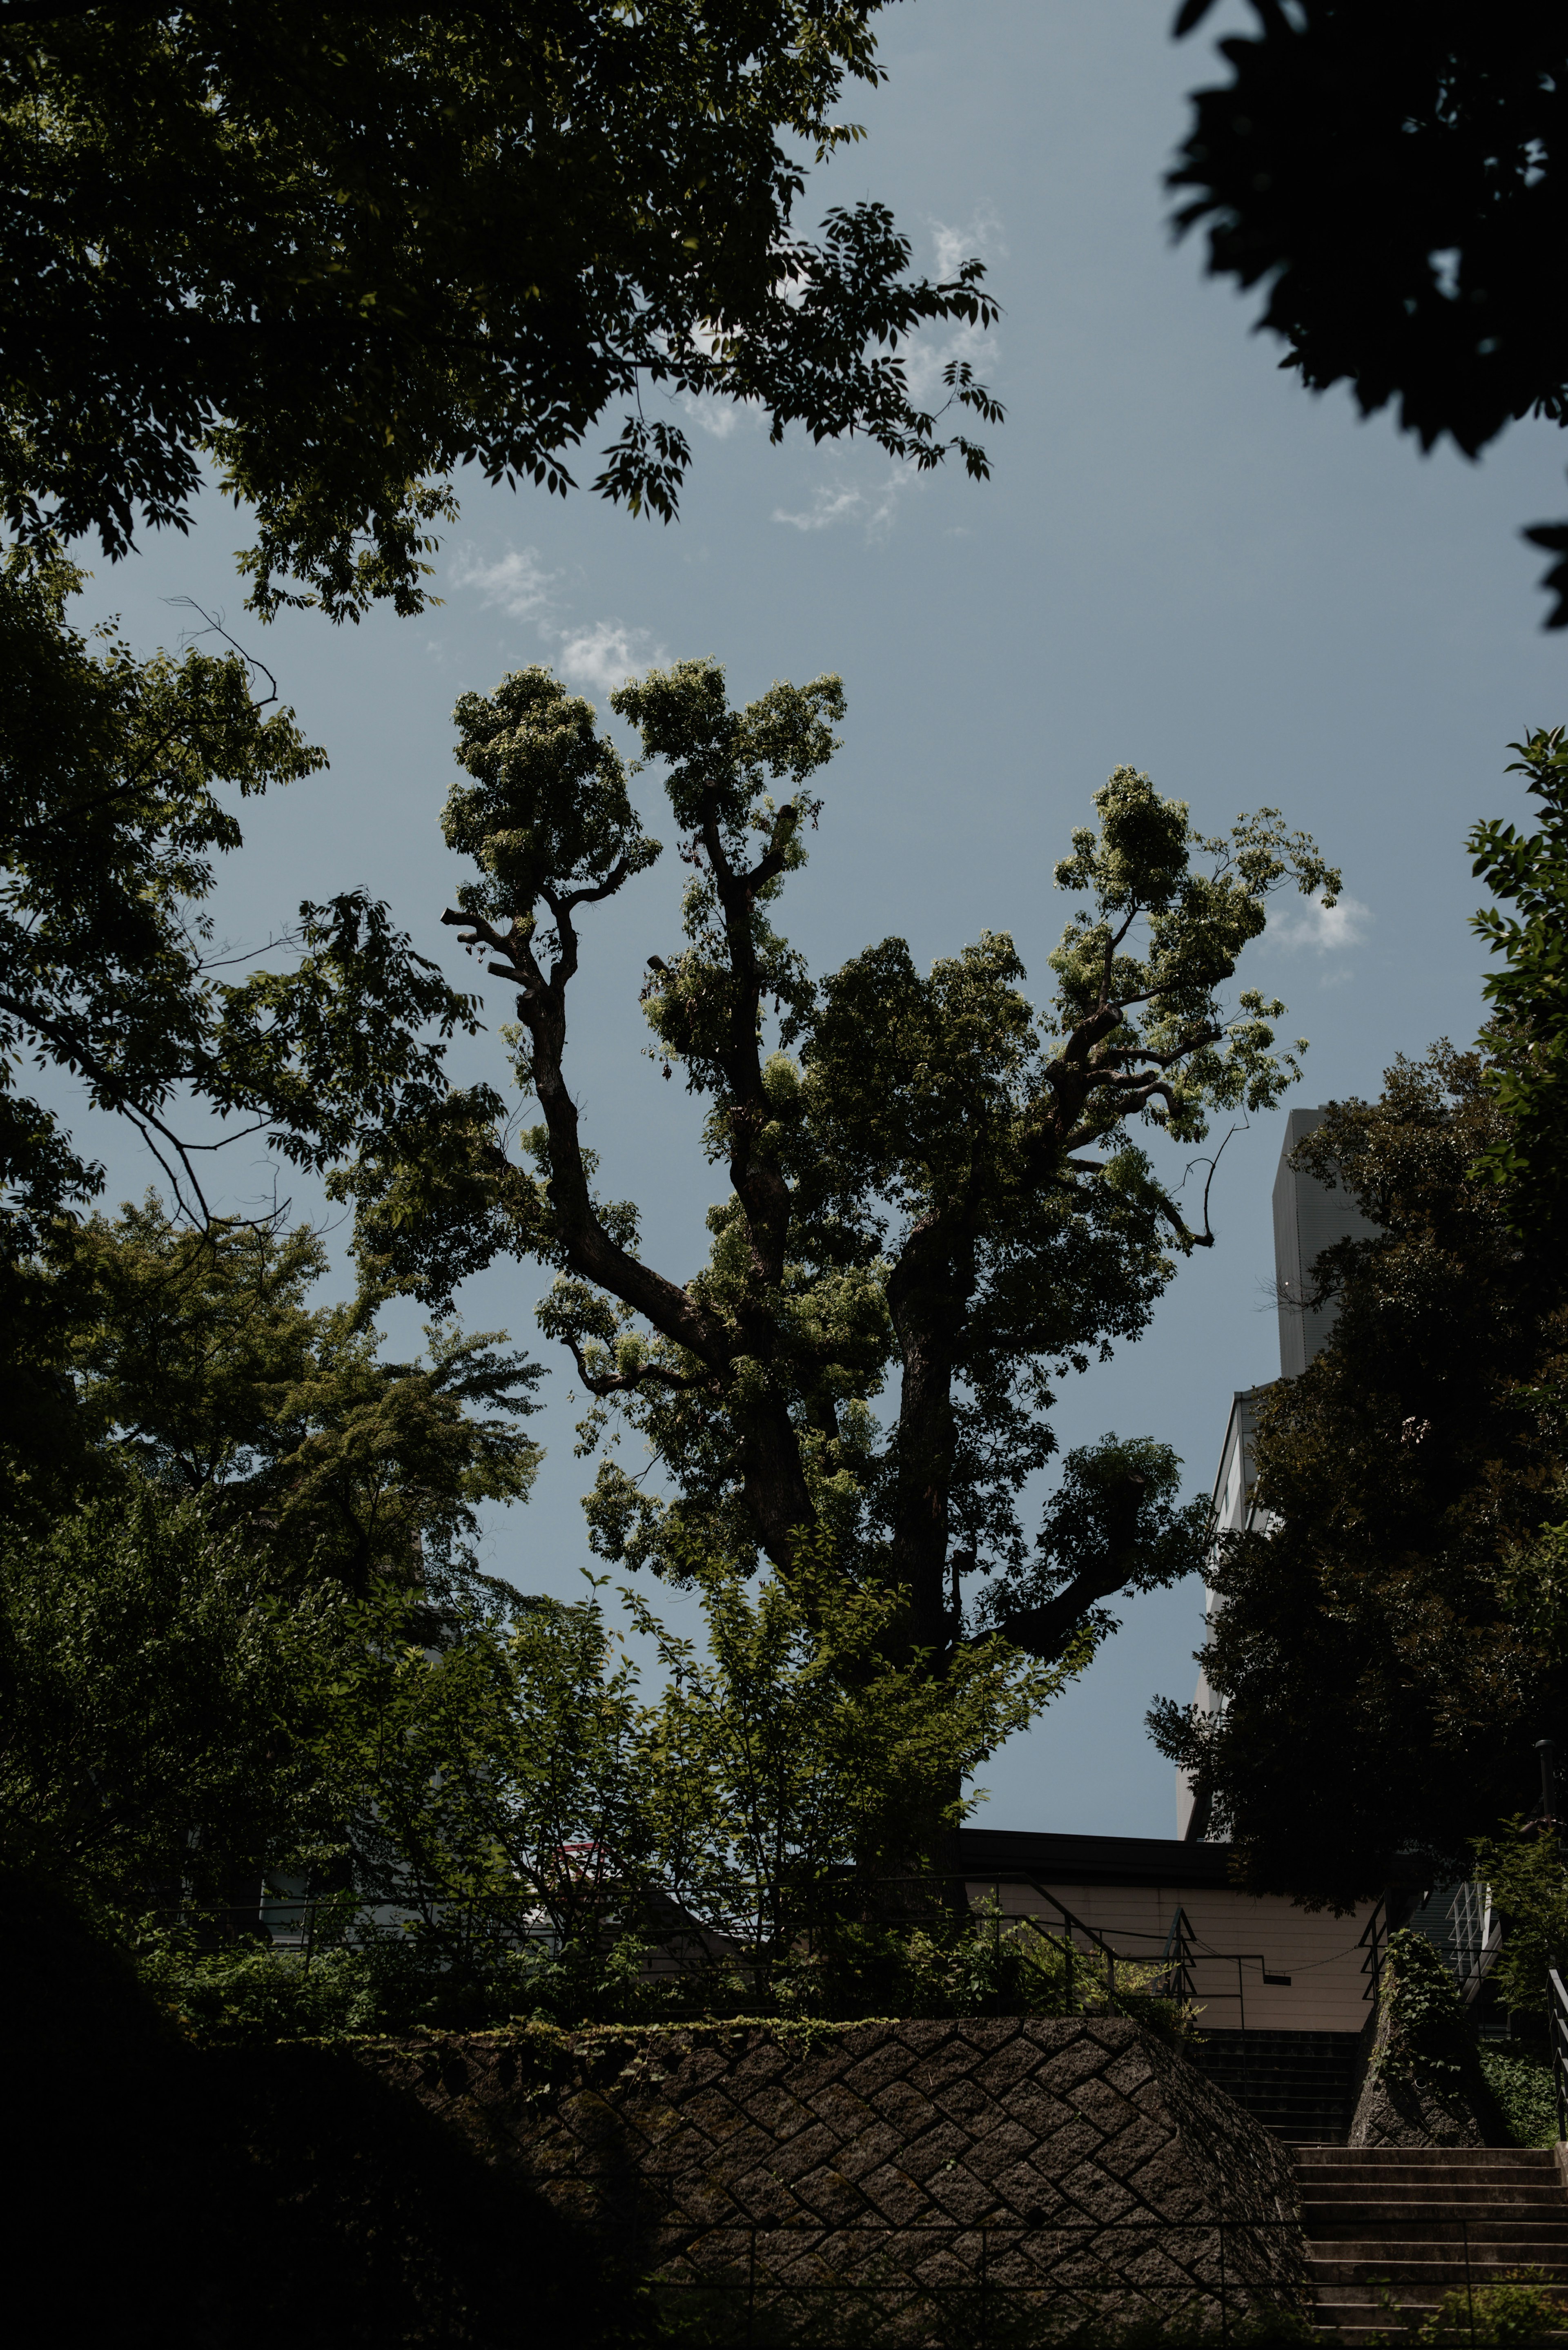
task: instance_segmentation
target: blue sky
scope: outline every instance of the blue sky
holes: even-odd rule
[[[600,702],[628,670],[666,657],[716,656],[739,696],[832,669],[844,676],[850,711],[810,867],[786,899],[785,928],[820,969],[894,931],[925,962],[994,928],[1011,931],[1038,983],[1066,912],[1050,871],[1112,765],[1144,767],[1210,831],[1264,802],[1312,831],[1345,872],[1345,911],[1326,924],[1290,905],[1241,973],[1290,1003],[1286,1031],[1313,1040],[1299,1103],[1374,1089],[1392,1055],[1475,1033],[1482,959],[1466,923],[1478,898],[1462,844],[1476,816],[1524,811],[1505,743],[1568,714],[1568,647],[1541,631],[1540,557],[1519,541],[1520,526],[1566,511],[1563,438],[1543,424],[1514,428],[1478,466],[1443,450],[1424,460],[1386,417],[1361,423],[1345,395],[1306,396],[1250,328],[1251,304],[1203,277],[1199,247],[1171,245],[1160,182],[1194,85],[1213,78],[1209,41],[1169,43],[1170,0],[911,0],[886,23],[887,88],[854,103],[870,136],[810,182],[805,212],[871,194],[891,203],[922,266],[979,250],[1006,315],[976,356],[1010,414],[989,438],[993,480],[901,476],[873,449],[769,442],[751,416],[694,417],[697,461],[678,526],[646,525],[592,502],[462,485],[463,517],[442,550],[440,610],[337,630],[309,615],[256,628],[231,566],[245,523],[212,500],[191,538],[163,537],[93,582],[84,610],[117,609],[139,650],[178,639],[197,600],[268,661],[332,768],[247,817],[247,847],[223,879],[220,920],[235,941],[257,943],[309,895],[366,883],[456,976],[463,964],[438,918],[457,877],[435,825],[452,775],[452,700],[540,659]],[[1173,1442],[1197,1487],[1210,1482],[1231,1391],[1277,1371],[1268,1208],[1283,1111],[1231,1144],[1212,1202],[1220,1245],[1184,1268],[1146,1338],[1064,1392],[1056,1423],[1064,1447],[1113,1429]],[[1138,1601],[1087,1676],[990,1766],[987,1825],[1140,1835],[1174,1833],[1172,1779],[1141,1727],[1154,1694],[1189,1695],[1201,1611],[1196,1586]],[[694,1270],[711,1189],[686,1097],[642,1059],[636,988],[645,958],[674,935],[681,870],[671,857],[587,938],[571,1066],[609,1188],[642,1200],[649,1251],[670,1273]],[[585,1561],[566,1372],[556,1370],[542,1430],[551,1450],[532,1503],[496,1521],[491,1563],[525,1587],[570,1591]],[[470,1286],[464,1316],[531,1343],[535,1275],[505,1267]],[[151,1180],[133,1150],[105,1136],[112,1201]],[[229,1170],[234,1201],[269,1194],[272,1171],[251,1155]],[[460,1076],[499,1069],[493,1037],[463,1054]]]

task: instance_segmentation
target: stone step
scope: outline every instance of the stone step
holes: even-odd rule
[[[1539,2167],[1506,2166],[1483,2167],[1465,2161],[1424,2170],[1403,2165],[1368,2166],[1360,2170],[1324,2165],[1318,2160],[1316,2148],[1298,2158],[1296,2170],[1304,2191],[1333,2196],[1357,2193],[1372,2188],[1380,2192],[1433,2193],[1452,2188],[1497,2192],[1556,2190],[1561,2184],[1554,2165]]]
[[[1555,2169],[1557,2158],[1552,2148],[1491,2147],[1468,2145],[1447,2147],[1326,2147],[1321,2156],[1322,2166],[1340,2169],[1354,2167],[1380,2168],[1439,2168],[1456,2163],[1481,2168],[1519,2167]]]
[[[1295,2158],[1294,2169],[1301,2197],[1307,2272],[1314,2287],[1316,2330],[1346,2350],[1371,2350],[1375,2338],[1398,2333],[1402,2310],[1417,2324],[1448,2294],[1501,2281],[1528,2270],[1558,2287],[1568,2287],[1568,2201],[1553,2149],[1456,2147],[1314,2148]]]
[[[1336,2256],[1349,2256],[1345,2249],[1351,2244],[1380,2242],[1417,2245],[1510,2244],[1526,2241],[1568,2246],[1568,2215],[1560,2220],[1552,2215],[1505,2220],[1488,2215],[1463,2230],[1438,2220],[1426,2224],[1409,2220],[1396,2226],[1376,2225],[1370,2215],[1359,2214],[1340,2230],[1328,2232],[1309,2224],[1305,2230],[1307,2242],[1333,2250]]]
[[[1193,2064],[1276,2137],[1293,2146],[1342,2142],[1349,2119],[1357,2050],[1355,2034],[1216,2031],[1190,2052]]]
[[[1483,2188],[1479,2186],[1400,2192],[1380,2185],[1366,2193],[1326,2194],[1321,2191],[1303,2193],[1301,2199],[1303,2214],[1321,2214],[1324,2219],[1337,2220],[1345,2214],[1364,2211],[1396,2220],[1403,2217],[1430,2214],[1467,2220],[1474,2213],[1495,2210],[1501,2213],[1561,2210],[1568,2220],[1568,2208],[1560,2189],[1528,2187]]]
[[[1418,2282],[1440,2277],[1463,2281],[1465,2274],[1501,2273],[1521,2268],[1543,2269],[1553,2281],[1568,2280],[1568,2251],[1560,2242],[1470,2245],[1468,2264],[1461,2248],[1393,2244],[1374,2241],[1355,2248],[1335,2248],[1332,2257],[1308,2242],[1307,2268],[1314,2280],[1325,2284],[1370,2282],[1376,2278]]]

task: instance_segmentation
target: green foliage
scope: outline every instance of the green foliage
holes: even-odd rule
[[[329,1594],[315,1591],[283,1607],[269,1594],[257,1565],[236,1542],[215,1538],[199,1506],[130,1479],[114,1497],[88,1504],[42,1538],[0,1531],[0,1840],[9,1859],[36,1868],[110,1911],[221,1908],[248,1871],[253,1886],[264,1860],[331,1853],[337,1828],[312,1752],[323,1721],[322,1664],[340,1636],[341,1608]]]
[[[322,764],[285,709],[268,714],[242,658],[200,650],[140,661],[102,630],[96,645],[68,626],[65,607],[83,576],[57,556],[13,551],[0,564],[0,1368],[6,1396],[5,1437],[22,1468],[61,1452],[57,1417],[64,1377],[39,1322],[57,1323],[72,1302],[42,1263],[103,1180],[54,1113],[19,1089],[26,1059],[76,1079],[89,1107],[125,1118],[151,1151],[187,1212],[202,1222],[207,1208],[196,1159],[175,1122],[185,1105],[266,1140],[286,1162],[318,1169],[369,1143],[400,1116],[432,1115],[446,1098],[441,1048],[454,1029],[476,1026],[472,1001],[456,993],[361,891],[301,906],[290,968],[223,977],[206,909],[216,856],[239,847],[242,831],[225,793],[244,799]]]
[[[572,1607],[543,1598],[463,1611],[432,1646],[421,1612],[409,1596],[384,1589],[356,1616],[357,1644],[334,1689],[334,1713],[324,1760],[337,1784],[354,1794],[352,1837],[356,1893],[396,1907],[419,1950],[461,1975],[481,1981],[532,1935],[581,1972],[585,1993],[595,1979],[602,1939],[637,1929],[651,1883],[657,1796],[640,1769],[641,1719],[634,1669],[607,1627],[596,1597]]]
[[[306,1295],[326,1268],[325,1250],[309,1230],[219,1222],[200,1232],[173,1222],[154,1195],[112,1222],[96,1217],[57,1241],[54,1256],[77,1312],[65,1338],[83,1433],[101,1462],[129,1462],[173,1491],[202,1498],[212,1523],[242,1531],[251,1548],[267,1556],[279,1588],[327,1577],[364,1596],[378,1575],[406,1582],[416,1574],[426,1595],[439,1599],[476,1572],[477,1504],[525,1499],[542,1454],[518,1423],[536,1408],[527,1396],[540,1371],[499,1346],[505,1333],[466,1334],[452,1323],[430,1328],[431,1361],[382,1362],[372,1295],[335,1306],[309,1307]]]
[[[1524,2267],[1504,2282],[1447,2293],[1430,2316],[1412,2332],[1417,2342],[1447,2345],[1475,2342],[1529,2343],[1568,2328],[1568,2307],[1560,2286],[1549,2282],[1544,2271]]]
[[[639,1257],[636,1206],[600,1199],[565,1072],[568,989],[578,966],[581,910],[618,896],[656,857],[589,708],[537,669],[458,705],[460,784],[447,806],[447,838],[481,868],[444,916],[518,993],[514,1070],[544,1114],[514,1159],[505,1130],[475,1097],[364,1154],[351,1176],[366,1264],[437,1301],[502,1253],[556,1267],[540,1325],[568,1349],[592,1400],[581,1443],[599,1458],[588,1523],[599,1555],[683,1583],[765,1559],[789,1582],[822,1537],[856,1585],[899,1596],[886,1631],[945,1672],[966,1641],[996,1628],[1048,1659],[1066,1655],[1112,1592],[1172,1579],[1199,1561],[1198,1517],[1172,1507],[1174,1463],[1158,1447],[1117,1444],[1075,1461],[1041,1544],[1023,1526],[1023,1494],[1053,1451],[1051,1381],[1141,1329],[1194,1232],[1126,1129],[1135,1118],[1195,1140],[1210,1112],[1277,1100],[1297,1064],[1273,1048],[1274,1007],[1245,994],[1233,1015],[1219,997],[1278,887],[1333,894],[1338,878],[1268,809],[1213,841],[1131,769],[1117,769],[1059,878],[1090,899],[1056,955],[1057,1002],[1037,1014],[1010,940],[993,935],[919,973],[902,940],[887,940],[817,983],[774,925],[774,910],[821,812],[812,780],[834,751],[843,689],[829,676],[732,710],[718,664],[687,661],[611,697],[659,764],[691,873],[680,949],[649,958],[644,997],[654,1062],[705,1103],[701,1147],[728,1172],[705,1266],[679,1283]],[[629,1430],[662,1464],[657,1485],[622,1464],[615,1447]],[[965,1577],[1000,1575],[988,1611],[963,1600]]]
[[[768,1575],[753,1598],[738,1574],[710,1572],[701,1587],[707,1651],[669,1634],[631,1594],[632,1621],[653,1639],[668,1683],[646,1727],[645,1781],[659,1791],[655,1846],[661,1881],[701,1932],[701,1952],[763,1994],[813,2004],[813,1973],[837,1980],[855,1928],[904,1904],[916,1915],[943,1902],[943,1887],[909,1879],[910,1856],[939,1850],[977,1799],[959,1790],[998,1742],[1026,1722],[1078,1667],[1076,1656],[1048,1669],[1033,1666],[1009,1643],[992,1639],[960,1651],[944,1678],[932,1677],[929,1659],[889,1636],[904,1604],[898,1594],[848,1583],[821,1540],[799,1551],[791,1582]]]
[[[836,1922],[815,1938],[811,1954],[779,1965],[767,1981],[735,1965],[692,1964],[692,1939],[662,1920],[668,1945],[684,1963],[657,1975],[647,1970],[648,1946],[636,1933],[559,1949],[542,1937],[519,1942],[498,1932],[427,1934],[416,1924],[377,1924],[360,1913],[334,1934],[330,1912],[321,1915],[309,1949],[226,1939],[215,1945],[192,1929],[140,1929],[131,1943],[140,1979],[185,2034],[205,2043],[234,2045],[410,2032],[481,2030],[525,2022],[572,2030],[718,2017],[805,2025],[884,2015],[947,2018],[981,2015],[1124,2014],[1178,2040],[1189,2031],[1192,2018],[1168,1996],[1158,1967],[1118,1962],[1113,1975],[1101,1953],[1070,1950],[1064,1938],[981,1906],[968,1916],[931,1909],[926,1924]]]
[[[1106,1084],[1093,1090],[1078,1118],[1085,1140],[1113,1133],[1126,1117],[1127,1064],[1138,1065],[1139,1107],[1158,1097],[1170,1134],[1182,1140],[1202,1139],[1210,1110],[1271,1108],[1301,1071],[1291,1054],[1274,1056],[1272,1023],[1285,1006],[1244,990],[1238,999],[1243,1019],[1223,1019],[1215,991],[1231,977],[1241,951],[1266,928],[1266,897],[1286,880],[1333,906],[1340,882],[1306,834],[1287,835],[1274,807],[1238,820],[1229,836],[1205,837],[1192,830],[1186,804],[1161,799],[1146,775],[1119,766],[1094,796],[1100,831],[1075,830],[1072,855],[1054,868],[1057,887],[1091,897],[1093,907],[1072,918],[1050,962],[1060,982],[1055,1024],[1063,1034],[1092,1022]],[[1142,952],[1128,951],[1140,920]],[[1195,851],[1210,859],[1207,868],[1193,865]]]
[[[1403,424],[1429,446],[1446,431],[1470,454],[1532,407],[1559,417],[1568,398],[1568,347],[1558,323],[1542,319],[1540,294],[1551,279],[1557,240],[1557,171],[1565,131],[1562,19],[1541,0],[1482,16],[1451,1],[1398,0],[1371,15],[1342,0],[1303,0],[1291,17],[1257,0],[1258,32],[1223,44],[1233,81],[1197,94],[1194,132],[1171,184],[1199,191],[1179,219],[1183,227],[1209,217],[1211,268],[1269,289],[1263,320],[1289,343],[1287,360],[1314,390],[1348,379],[1365,413],[1398,399]],[[1179,29],[1199,23],[1214,0],[1185,0]]]
[[[1296,1152],[1296,1164],[1345,1192],[1377,1229],[1318,1258],[1315,1294],[1339,1305],[1330,1340],[1301,1377],[1272,1388],[1259,1409],[1254,1502],[1271,1529],[1225,1537],[1210,1580],[1220,1604],[1211,1613],[1203,1666],[1224,1711],[1203,1717],[1168,1702],[1150,1720],[1158,1742],[1213,1801],[1213,1831],[1241,1846],[1251,1886],[1343,1906],[1383,1888],[1397,1847],[1428,1853],[1434,1872],[1465,1873],[1464,1846],[1512,1810],[1535,1776],[1534,1742],[1568,1720],[1560,1612],[1563,1427],[1561,1291],[1510,1229],[1507,1196],[1477,1166],[1509,1133],[1482,1058],[1439,1046],[1421,1064],[1397,1062],[1377,1101],[1338,1104]]]
[[[1001,1641],[971,1648],[946,1679],[932,1679],[919,1657],[892,1663],[879,1650],[894,1599],[848,1586],[820,1560],[799,1589],[768,1577],[753,1599],[737,1575],[712,1575],[702,1592],[709,1652],[672,1636],[635,1599],[630,1612],[669,1679],[651,1704],[596,1594],[574,1607],[542,1599],[461,1616],[431,1647],[412,1601],[386,1591],[355,1618],[357,1642],[339,1668],[323,1764],[351,1822],[358,1896],[389,1906],[418,1964],[445,1970],[444,2012],[462,1982],[489,2011],[504,2000],[580,2018],[635,2005],[617,1945],[657,1948],[681,1981],[668,1991],[691,2002],[829,2013],[903,1963],[899,1920],[943,1919],[945,1888],[909,1877],[909,1859],[973,1807],[958,1785],[1072,1668],[1044,1672]]]
[[[1383,2011],[1376,2065],[1381,2074],[1407,2080],[1442,2097],[1459,2093],[1470,2049],[1465,2001],[1454,1974],[1428,1938],[1409,1929],[1398,1929],[1387,1938],[1379,1997]]]
[[[1485,880],[1497,903],[1477,913],[1471,926],[1503,963],[1487,976],[1483,991],[1494,1012],[1488,1041],[1492,1083],[1507,1127],[1482,1155],[1481,1170],[1506,1191],[1511,1220],[1540,1252],[1555,1251],[1568,1230],[1568,741],[1560,726],[1509,745],[1521,754],[1507,772],[1525,774],[1529,794],[1540,803],[1541,823],[1533,833],[1492,819],[1475,826],[1468,840],[1475,874]]]
[[[192,1933],[142,1932],[133,1945],[138,1972],[147,1989],[187,2036],[206,2045],[258,2046],[289,2040],[327,2040],[419,2031],[472,2031],[524,2020],[575,2029],[596,2023],[656,2019],[661,2003],[641,1971],[641,1946],[628,1939],[590,1960],[581,1950],[566,1961],[544,1945],[471,1944],[461,1965],[428,1937],[360,1922],[350,1943],[325,1939],[307,1950],[233,1941],[204,1947]]]
[[[26,294],[2,339],[12,356],[0,377],[0,511],[16,532],[99,533],[109,554],[124,553],[139,523],[184,528],[203,463],[257,515],[259,537],[243,559],[257,609],[315,603],[339,620],[386,597],[403,613],[422,608],[434,525],[456,511],[448,475],[459,465],[566,493],[573,452],[609,411],[622,416],[592,488],[636,512],[672,516],[691,446],[669,418],[643,420],[645,390],[757,402],[779,439],[797,421],[817,440],[857,432],[921,469],[954,452],[983,476],[984,451],[911,400],[903,343],[924,324],[995,317],[975,260],[939,285],[909,276],[909,249],[883,205],[833,210],[816,244],[793,233],[805,150],[822,158],[859,133],[836,118],[844,78],[878,82],[871,26],[883,0],[777,0],[735,12],[670,0],[632,9],[608,0],[449,9],[311,10],[290,0],[265,12],[69,10],[5,26],[0,49],[0,157],[13,202],[0,281]],[[946,406],[996,421],[1001,413],[963,360],[945,369]]]
[[[1552,2065],[1545,2054],[1482,2045],[1479,2053],[1480,2073],[1501,2119],[1509,2143],[1528,2147],[1542,2147],[1555,2144],[1558,2135],[1557,2113]]]
[[[1252,0],[1257,30],[1220,43],[1232,78],[1194,93],[1192,130],[1169,184],[1190,192],[1176,220],[1179,230],[1207,220],[1210,270],[1266,292],[1260,319],[1286,343],[1284,361],[1314,390],[1346,381],[1364,414],[1396,401],[1401,423],[1428,447],[1445,433],[1473,456],[1512,420],[1532,413],[1568,422],[1568,340],[1551,297],[1561,239],[1561,185],[1568,129],[1563,18],[1552,0],[1516,0],[1506,9],[1476,10],[1459,0],[1386,0],[1372,10],[1349,0]],[[1560,562],[1547,580],[1559,596],[1549,626],[1568,625],[1568,562]],[[1215,0],[1184,0],[1176,22],[1180,34],[1202,21]],[[1568,525],[1524,534],[1561,556],[1568,545]]]
[[[1064,1457],[1061,1480],[1046,1508],[1033,1562],[985,1594],[982,1614],[1018,1638],[1055,1607],[1090,1563],[1102,1562],[1099,1578],[1110,1587],[1135,1594],[1172,1585],[1208,1555],[1211,1510],[1205,1496],[1180,1503],[1181,1462],[1170,1448],[1147,1439],[1122,1440],[1111,1431],[1095,1447],[1075,1448]],[[1083,1616],[1082,1638],[1095,1643],[1117,1627],[1117,1619],[1099,1605]]]
[[[1555,1828],[1513,1817],[1494,1837],[1477,1840],[1474,1866],[1490,1887],[1493,1902],[1505,1919],[1502,1947],[1492,1972],[1501,1996],[1510,2009],[1543,2014],[1548,2007],[1547,1970],[1568,1965],[1568,1874]]]

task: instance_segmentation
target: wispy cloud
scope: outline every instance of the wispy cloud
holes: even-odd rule
[[[486,606],[501,609],[513,619],[532,623],[549,660],[562,677],[607,694],[637,672],[669,660],[667,649],[653,640],[651,631],[610,618],[582,626],[566,616],[557,586],[561,574],[545,569],[536,547],[510,548],[495,561],[481,561],[471,549],[458,553],[448,574],[453,587],[475,591]]]
[[[1333,907],[1326,906],[1320,896],[1313,899],[1299,911],[1290,910],[1271,919],[1268,931],[1276,942],[1293,950],[1309,948],[1323,955],[1342,952],[1364,941],[1373,920],[1369,908],[1353,898],[1342,896]]]
[[[846,525],[860,527],[870,541],[885,537],[893,527],[902,497],[917,477],[911,468],[900,468],[873,487],[857,486],[842,476],[816,484],[803,508],[774,507],[772,520],[806,534]],[[940,413],[950,396],[943,374],[955,362],[968,361],[979,375],[999,356],[995,337],[965,322],[905,345],[902,355],[909,397],[916,405]],[[950,282],[966,258],[976,255],[988,262],[1007,253],[996,214],[986,209],[961,224],[929,222],[936,278]]]
[[[804,532],[816,532],[844,522],[862,525],[868,538],[885,536],[896,515],[898,503],[912,477],[896,473],[872,492],[845,484],[819,484],[813,492],[810,504],[803,511],[792,512],[782,507],[774,508],[772,519]]]
[[[680,404],[687,418],[701,431],[717,440],[727,440],[744,426],[755,428],[766,421],[766,411],[758,401],[725,400],[715,395],[700,396],[683,392]]]
[[[996,333],[962,322],[950,330],[916,342],[906,354],[906,372],[911,397],[936,409],[947,395],[941,376],[954,361],[968,361],[983,379],[992,370],[1001,353]],[[950,282],[964,261],[976,256],[989,265],[1008,254],[1000,220],[991,208],[984,208],[963,224],[951,224],[932,219],[929,224],[937,279]]]
[[[1008,256],[1001,220],[991,206],[983,206],[964,224],[950,224],[932,218],[929,224],[932,234],[934,260],[939,279],[950,280],[964,260],[976,255],[988,264]]]
[[[662,644],[654,643],[649,630],[607,620],[577,631],[552,629],[546,633],[559,641],[555,664],[562,674],[607,694],[643,670],[666,664],[670,657]]]
[[[461,552],[453,559],[450,577],[454,587],[477,589],[485,604],[502,608],[512,618],[527,619],[547,610],[554,602],[553,588],[557,575],[544,568],[537,549],[530,546],[511,549],[496,561],[488,564],[479,561],[471,549]]]

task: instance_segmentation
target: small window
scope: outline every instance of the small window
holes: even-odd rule
[[[1293,1980],[1290,1974],[1271,1972],[1264,1970],[1262,1980],[1265,1985],[1290,1987]]]

